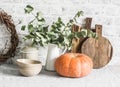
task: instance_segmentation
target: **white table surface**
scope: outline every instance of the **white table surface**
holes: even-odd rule
[[[67,78],[59,76],[56,72],[50,72],[46,71],[43,69],[39,75],[32,77],[27,77],[21,76],[19,72],[17,67],[15,65],[5,64],[4,65],[0,65],[0,87],[120,87],[120,66],[118,65],[114,66],[110,65],[100,69],[93,69],[91,73],[87,76],[82,78]]]

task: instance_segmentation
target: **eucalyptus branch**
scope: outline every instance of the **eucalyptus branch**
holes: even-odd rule
[[[27,27],[28,31],[28,35],[25,35],[24,39],[26,40],[31,39],[32,41],[32,45],[36,45],[45,46],[43,45],[48,44],[48,39],[50,39],[46,36],[48,31],[48,25],[45,24],[45,19],[42,17],[41,12],[37,12],[36,15],[32,12],[34,9],[32,6],[28,5],[27,5],[24,10],[25,10],[26,15],[27,14],[30,14],[34,17],[30,22],[29,21],[27,25],[23,25],[21,28],[21,30],[25,30]],[[33,23],[35,20],[35,24]]]
[[[36,17],[32,11],[31,14],[35,17],[36,19]]]
[[[34,18],[33,20],[29,22],[29,24],[33,23],[36,19]]]

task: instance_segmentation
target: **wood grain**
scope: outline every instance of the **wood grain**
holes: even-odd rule
[[[78,38],[76,39],[75,37],[72,41],[73,46],[71,50],[72,53],[76,53],[77,51],[78,45],[79,47],[80,39]],[[81,31],[81,27],[77,25],[74,24],[72,27],[72,31],[75,32],[77,32]]]
[[[90,38],[85,41],[82,45],[81,49],[82,53],[86,54],[87,55],[92,58],[93,62],[94,66],[93,64],[93,68],[97,68],[95,69],[103,67],[109,63],[112,57],[112,55],[113,49],[111,44],[109,40],[104,37],[102,37],[102,25],[97,25],[95,26],[96,32],[98,35],[98,39]]]
[[[81,53],[81,49],[82,43],[88,38],[79,37],[81,38],[75,39],[74,38],[72,42],[73,46],[71,52],[76,53]],[[83,28],[87,29],[91,29],[91,26],[92,18],[86,18],[85,21],[85,26]],[[72,27],[72,31],[74,32],[78,32],[81,31],[82,27],[83,26],[75,25],[75,23]]]
[[[86,22],[84,28],[87,29],[91,29],[92,19],[93,18],[86,18],[85,21]]]

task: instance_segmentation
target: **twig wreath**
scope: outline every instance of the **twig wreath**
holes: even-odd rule
[[[10,39],[11,44],[6,53],[1,53],[4,51],[0,52],[0,63],[1,63],[5,62],[8,58],[13,57],[15,54],[16,48],[18,44],[19,41],[18,36],[16,31],[15,26],[12,19],[10,18],[12,17],[5,12],[6,11],[0,10],[0,24],[5,24],[6,27],[9,33],[12,35],[10,37],[11,41]],[[7,49],[6,48],[7,43],[5,43],[5,48],[3,50]]]

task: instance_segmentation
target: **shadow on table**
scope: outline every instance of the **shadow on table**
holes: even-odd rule
[[[42,71],[39,73],[42,75],[53,77],[60,77],[55,71],[51,71],[45,70],[44,66],[43,65]]]
[[[16,76],[21,77],[22,75],[20,74],[17,66],[9,64],[2,64],[4,65],[0,65],[0,73],[3,73],[3,75],[10,76]],[[45,70],[44,65],[41,71],[38,76],[42,75],[43,76],[56,77],[57,77],[57,78],[62,76],[58,75],[55,71],[49,71]],[[23,76],[23,77],[24,77],[25,76]],[[63,78],[64,78],[64,77],[63,76]]]
[[[0,72],[6,75],[11,76],[21,76],[21,75],[18,70],[17,66],[11,65],[10,64],[8,65],[9,64],[4,65],[6,64],[0,66]]]

